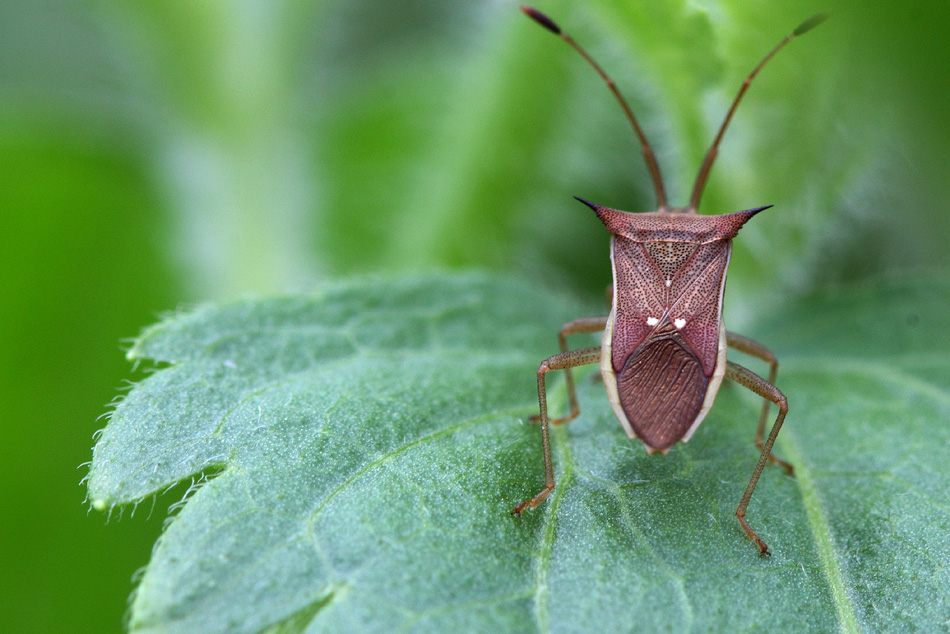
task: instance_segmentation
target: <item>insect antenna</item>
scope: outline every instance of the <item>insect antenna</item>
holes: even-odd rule
[[[658,208],[666,207],[666,195],[659,167],[655,156],[630,107],[613,81],[589,54],[557,25],[553,20],[543,13],[529,6],[521,5],[521,9],[526,15],[545,28],[560,37],[582,56],[596,71],[606,83],[620,104],[640,141],[645,159],[652,178],[657,197]]]
[[[741,100],[753,79],[767,62],[780,50],[795,37],[805,33],[821,23],[827,18],[829,14],[818,14],[807,19],[788,35],[760,61],[744,82],[733,102],[710,148],[707,153],[699,171],[690,200],[688,211],[696,212],[707,178],[718,152],[718,147],[726,129],[732,118]]]

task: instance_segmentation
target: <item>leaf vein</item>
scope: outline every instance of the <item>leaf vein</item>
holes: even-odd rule
[[[822,568],[831,590],[838,618],[839,631],[848,634],[858,634],[861,630],[858,624],[856,613],[840,563],[841,557],[836,548],[828,519],[823,509],[823,504],[812,474],[804,460],[795,438],[794,430],[787,430],[779,438],[783,453],[790,462],[795,465],[796,475],[795,479],[798,484],[817,549]]]

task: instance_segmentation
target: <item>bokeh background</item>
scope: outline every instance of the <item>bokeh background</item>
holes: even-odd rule
[[[135,374],[124,359],[121,344],[166,311],[199,302],[307,289],[346,274],[474,267],[506,271],[597,299],[609,278],[605,230],[572,194],[631,211],[651,211],[656,201],[635,140],[606,88],[568,47],[521,16],[515,2],[420,0],[173,0],[147,3],[128,0],[0,0],[0,484],[4,506],[0,527],[0,629],[6,632],[119,632],[134,571],[146,563],[176,490],[111,520],[88,510],[80,483],[105,406]],[[756,80],[723,145],[700,210],[711,214],[776,203],[742,231],[736,246],[726,303],[732,328],[798,293],[948,265],[950,150],[950,8],[938,2],[720,0],[538,0],[537,4],[587,46],[627,94],[658,154],[672,202],[684,204],[705,148],[746,73],[780,38],[811,13],[830,9],[833,19],[784,50]]]

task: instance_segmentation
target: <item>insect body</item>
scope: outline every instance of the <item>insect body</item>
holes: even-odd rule
[[[514,515],[541,503],[555,486],[548,426],[574,419],[580,412],[570,368],[599,362],[611,406],[629,436],[641,440],[649,453],[664,453],[677,442],[689,440],[710,409],[724,376],[740,383],[765,399],[754,440],[762,452],[736,511],[741,527],[765,555],[769,553],[766,543],[757,536],[744,517],[762,469],[770,459],[792,473],[793,468],[770,453],[787,411],[786,397],[774,386],[778,364],[772,352],[753,340],[726,331],[722,319],[722,301],[732,239],[750,218],[769,206],[721,215],[697,215],[696,209],[723,134],[749,84],[766,62],[794,37],[808,31],[825,18],[817,15],[796,28],[758,64],[740,89],[700,169],[688,207],[668,207],[658,163],[626,100],[598,64],[548,17],[530,6],[521,8],[531,18],[566,41],[594,67],[617,98],[640,141],[658,198],[658,210],[651,213],[628,213],[577,199],[591,207],[612,235],[610,251],[613,271],[612,304],[609,316],[580,319],[565,324],[560,333],[561,353],[542,361],[537,373],[546,486],[533,498],[516,506]],[[551,420],[547,413],[545,374],[558,369],[565,370],[571,411],[567,417]],[[769,381],[726,359],[727,345],[761,359],[770,364]],[[566,337],[574,333],[603,331],[601,346],[568,351]],[[764,433],[770,402],[778,405],[778,414],[767,438]]]

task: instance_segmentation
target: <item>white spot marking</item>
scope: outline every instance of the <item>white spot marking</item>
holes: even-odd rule
[[[653,317],[648,317],[647,319],[647,323],[649,326],[653,326],[657,325],[659,320],[657,318]]]
[[[674,320],[674,324],[677,329],[682,329],[684,325],[685,327],[686,320],[682,318],[678,318]]]
[[[670,279],[666,279],[665,281],[665,285],[668,287],[672,286],[671,285],[671,281]]]

